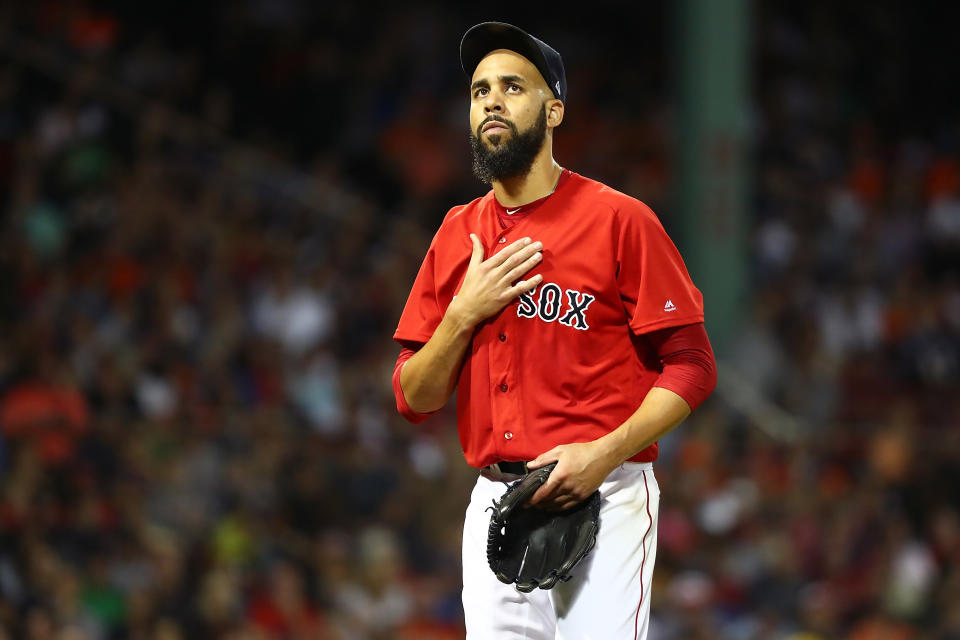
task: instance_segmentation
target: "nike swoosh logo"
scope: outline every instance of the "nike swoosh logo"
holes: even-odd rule
[[[505,210],[507,214],[509,214],[511,215],[519,211],[522,207],[512,210]]]

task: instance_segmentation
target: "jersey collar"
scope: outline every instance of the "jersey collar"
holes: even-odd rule
[[[533,211],[560,189],[561,185],[565,182],[570,173],[568,169],[562,168],[561,172],[554,190],[550,193],[538,199],[526,204],[514,207],[506,207],[497,201],[495,194],[493,197],[494,201],[500,212],[512,217],[525,215]]]

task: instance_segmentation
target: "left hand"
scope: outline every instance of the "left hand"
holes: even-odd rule
[[[561,445],[541,454],[527,465],[529,469],[539,468],[552,462],[557,462],[546,483],[533,495],[528,504],[547,510],[561,510],[569,508],[584,500],[594,492],[618,464],[611,461],[597,442]]]

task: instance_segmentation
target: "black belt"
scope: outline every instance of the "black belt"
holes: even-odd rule
[[[528,474],[527,461],[503,461],[489,465],[483,469],[497,474],[522,476]]]

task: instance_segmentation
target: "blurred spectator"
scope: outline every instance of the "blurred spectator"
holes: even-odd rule
[[[403,562],[397,542],[390,531],[379,528],[369,528],[361,534],[357,551],[357,579],[342,585],[334,596],[338,610],[343,613],[350,635],[380,639],[394,637],[397,631],[410,619],[412,612],[412,590],[402,582]]]
[[[300,0],[195,5],[185,13],[150,3],[94,5],[57,0],[0,11],[2,27],[25,42],[0,47],[0,331],[0,640],[146,640],[449,639],[462,637],[458,554],[463,505],[472,472],[463,464],[451,409],[414,429],[397,417],[388,383],[397,347],[389,338],[431,236],[447,208],[483,192],[470,174],[464,122],[465,87],[455,56],[458,34],[485,14],[417,4],[371,12],[357,4],[314,5]],[[805,426],[793,442],[717,397],[662,443],[662,490],[672,498],[661,517],[651,639],[960,639],[960,471],[960,137],[957,89],[942,76],[958,15],[950,3],[908,7],[884,0],[876,3],[755,5],[749,317],[729,353],[749,385]],[[676,223],[671,195],[676,118],[671,103],[667,3],[653,3],[639,16],[629,5],[603,5],[576,23],[519,8],[514,21],[563,42],[572,91],[557,158],[650,203],[668,226]]]

